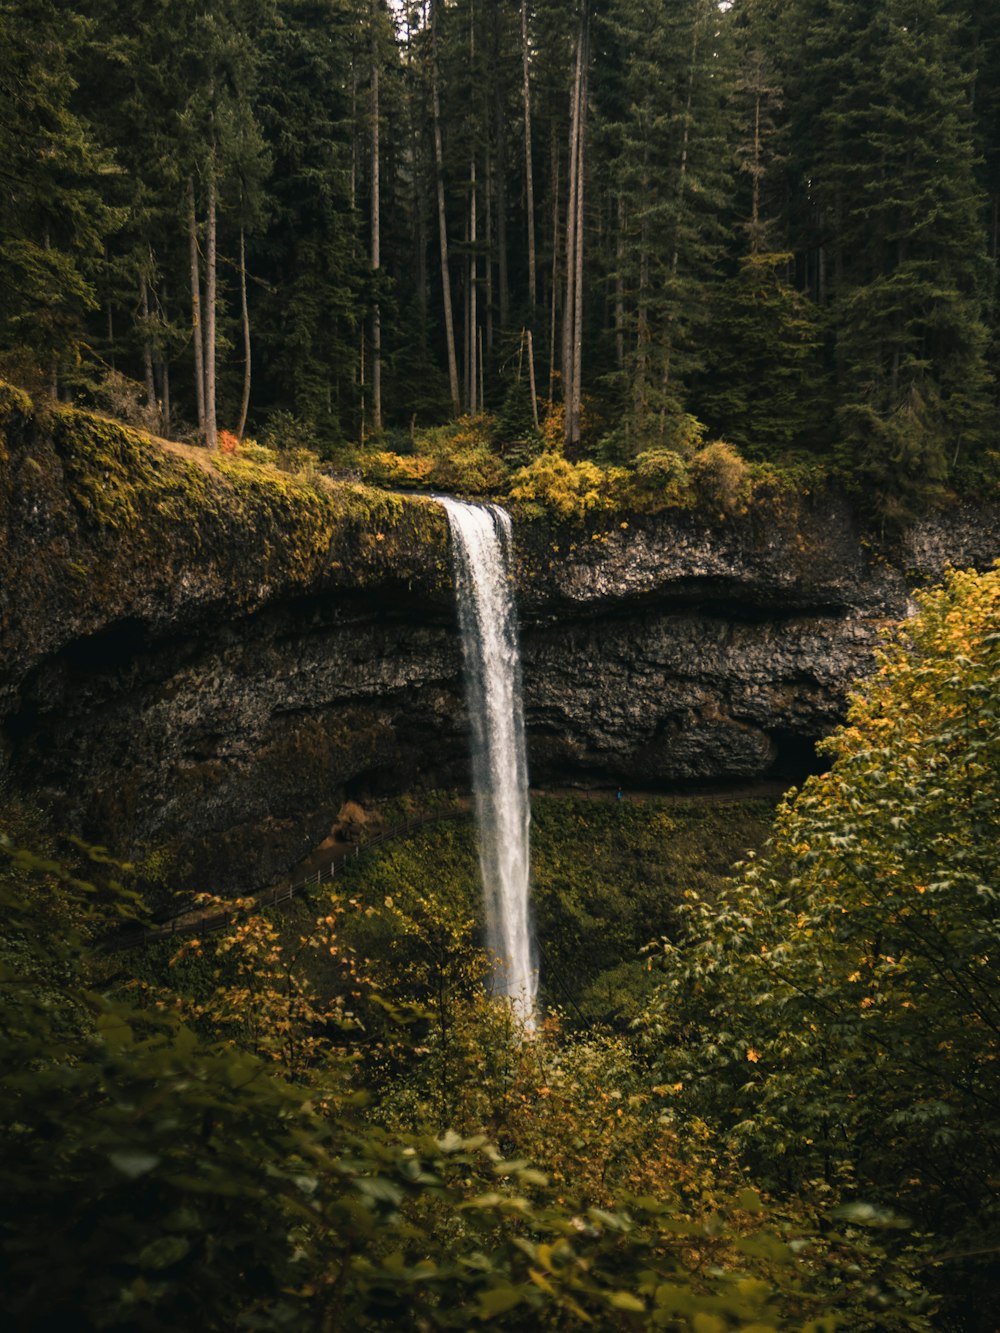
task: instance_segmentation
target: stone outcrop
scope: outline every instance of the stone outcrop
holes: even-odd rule
[[[21,395],[0,392],[0,776],[20,790],[52,802],[63,825],[129,852],[167,843],[183,855],[189,883],[255,887],[280,874],[322,837],[343,797],[467,781],[467,741],[444,514],[432,501],[290,478],[240,463],[207,468],[201,451],[170,448],[98,418],[60,409],[41,419]],[[914,586],[939,578],[946,564],[987,566],[1000,552],[1000,513],[956,508],[927,519],[887,553],[874,548],[843,503],[823,496],[788,507],[775,498],[743,516],[709,520],[687,513],[597,519],[588,526],[516,525],[530,763],[534,781],[668,785],[796,774],[815,740],[839,719],[850,682],[867,670],[881,626],[906,616]]]

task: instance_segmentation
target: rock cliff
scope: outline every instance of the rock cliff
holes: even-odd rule
[[[63,825],[127,851],[167,843],[182,852],[190,883],[254,887],[275,877],[323,836],[343,796],[467,780],[466,734],[444,515],[432,501],[289,477],[242,463],[207,464],[202,451],[167,446],[104,420],[62,408],[39,412],[17,391],[0,390],[0,780],[53,803]],[[1000,513],[957,509],[925,520],[886,555],[871,546],[842,502],[823,497],[784,506],[777,500],[725,521],[685,513],[596,519],[590,526],[516,525],[530,764],[535,781],[666,784],[746,779],[795,770],[842,713],[846,689],[869,665],[880,625],[905,617],[914,585],[938,578],[946,564],[987,566],[1000,552]]]

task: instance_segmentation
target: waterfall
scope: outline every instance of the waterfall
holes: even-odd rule
[[[467,699],[471,724],[472,764],[488,949],[497,961],[493,979],[494,994],[509,997],[527,1027],[533,1027],[537,983],[529,908],[529,802],[517,624],[509,570],[512,529],[508,514],[498,506],[466,504],[447,497],[437,497],[447,513],[450,527]]]

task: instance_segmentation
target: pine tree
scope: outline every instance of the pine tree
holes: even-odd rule
[[[267,235],[259,248],[265,285],[261,290],[257,323],[258,364],[262,407],[294,413],[320,445],[355,434],[358,311],[363,307],[365,256],[359,217],[350,193],[350,43],[359,17],[345,0],[279,0],[275,22],[262,33],[257,112],[273,162],[268,197],[269,219]]]
[[[668,443],[685,410],[691,379],[704,363],[706,325],[723,245],[722,213],[732,188],[734,164],[731,151],[729,94],[733,77],[729,17],[707,0],[691,0],[650,16],[648,7],[631,0],[615,0],[606,21],[624,63],[616,98],[622,120],[606,126],[618,148],[612,179],[617,201],[615,252],[619,333],[623,341],[627,386],[625,399],[634,450],[655,442]]]
[[[0,9],[0,329],[0,350],[29,353],[57,392],[61,370],[75,365],[80,356],[86,313],[97,305],[96,281],[102,262],[105,241],[122,219],[107,201],[109,180],[115,171],[112,156],[95,143],[91,130],[73,107],[77,63],[87,29],[79,15],[47,0],[34,1]]]
[[[797,107],[792,126],[804,181],[821,220],[822,242],[833,250],[833,271],[819,286],[829,289],[835,333],[840,455],[846,476],[886,511],[945,479],[957,460],[982,446],[987,426],[988,386],[981,301],[986,270],[981,198],[975,178],[968,77],[962,63],[963,24],[944,0],[879,0],[875,3],[824,3],[817,22],[814,2],[800,6],[805,59],[795,92],[811,89],[808,96],[788,98]]]
[[[828,442],[829,399],[821,357],[821,319],[815,304],[794,286],[794,255],[781,247],[787,240],[780,215],[784,133],[783,96],[779,73],[771,57],[774,36],[773,7],[745,3],[734,17],[739,66],[734,90],[736,145],[741,182],[729,227],[732,246],[740,243],[737,272],[719,289],[706,370],[696,386],[695,410],[714,434],[720,434],[752,456],[767,457],[794,445],[815,450]]]

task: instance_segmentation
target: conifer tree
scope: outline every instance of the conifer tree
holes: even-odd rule
[[[841,462],[847,475],[884,508],[945,478],[956,461],[978,449],[985,436],[988,382],[981,300],[986,269],[981,197],[975,177],[968,76],[962,64],[963,24],[945,0],[884,0],[823,6],[822,21],[813,22],[816,5],[807,0],[799,8],[804,57],[795,88],[793,125],[805,188],[814,200],[833,254],[833,270],[820,285],[829,289],[834,324]]]
[[[105,240],[122,219],[107,203],[107,185],[114,168],[111,156],[95,143],[91,130],[72,105],[79,59],[88,29],[78,14],[48,0],[34,0],[26,5],[0,7],[0,350],[29,353],[56,392],[61,369],[76,364],[84,337],[84,315],[97,305],[96,282]]]
[[[724,241],[722,213],[731,190],[734,165],[731,151],[729,94],[733,75],[730,17],[708,0],[692,0],[654,13],[634,0],[615,0],[606,19],[624,60],[619,97],[623,118],[614,131],[620,154],[613,168],[613,187],[620,201],[616,247],[627,377],[627,410],[632,421],[635,449],[654,442],[669,443],[684,412],[691,378],[704,362],[705,328]]]

